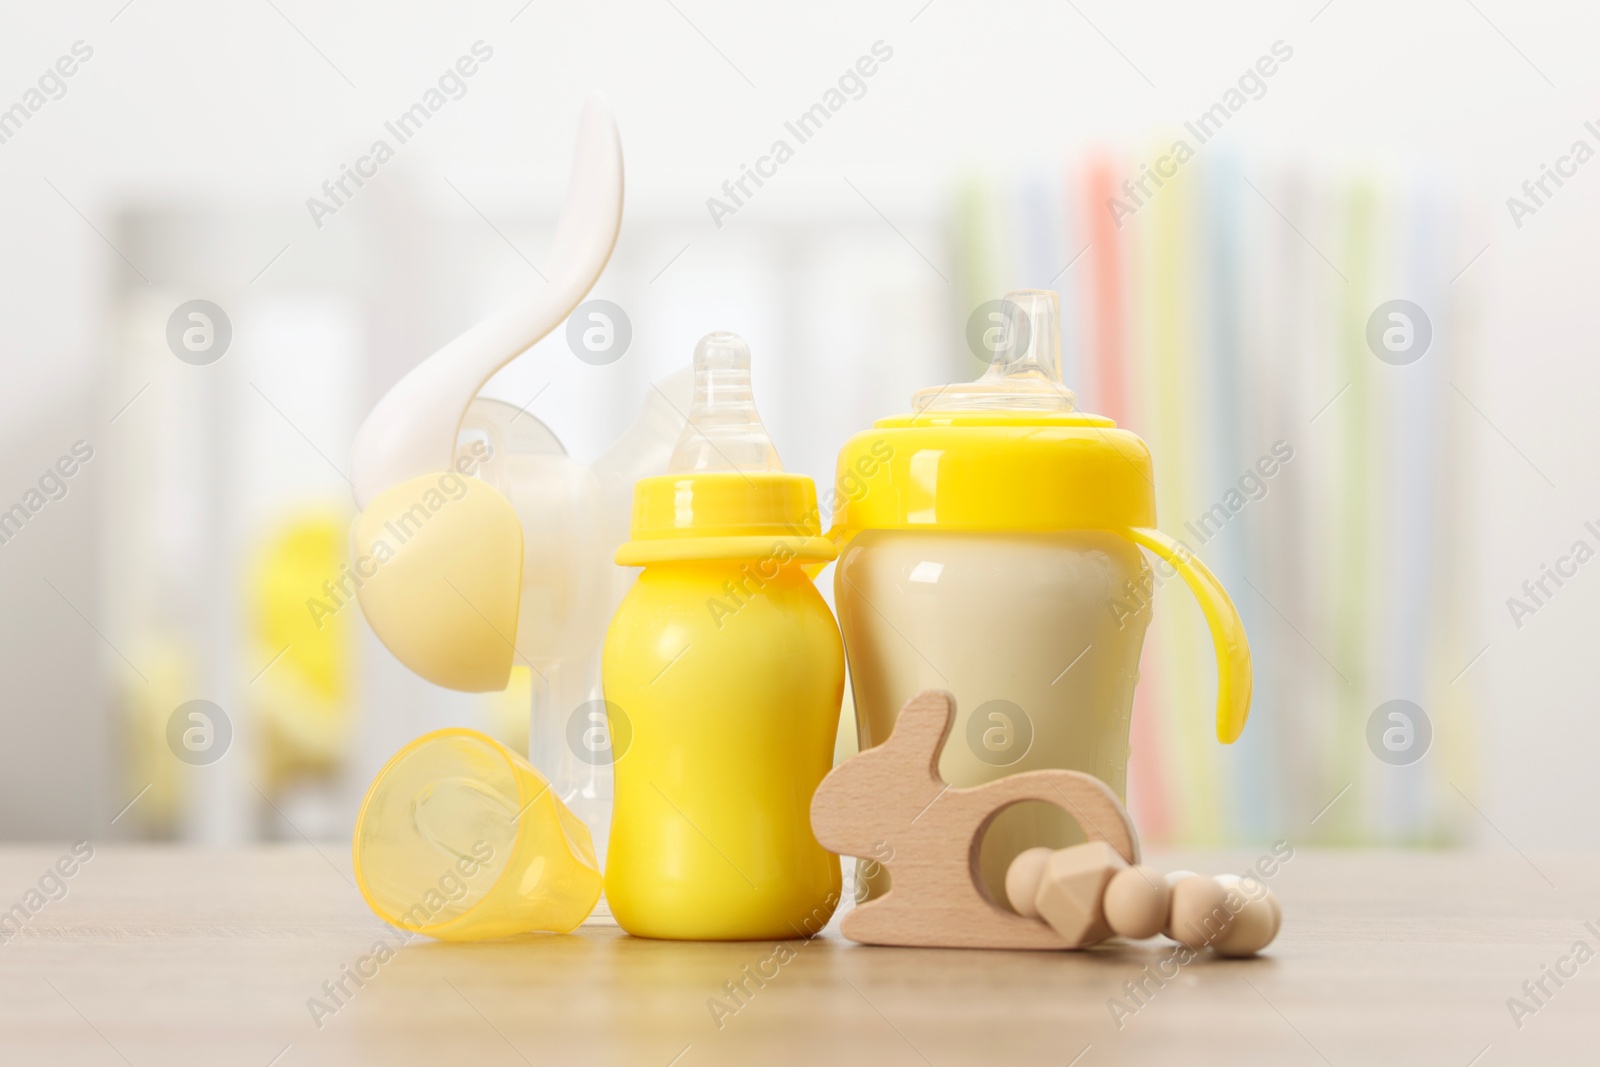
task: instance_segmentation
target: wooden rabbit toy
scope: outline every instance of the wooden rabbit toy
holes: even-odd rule
[[[868,857],[887,853],[892,886],[885,895],[859,905],[842,919],[842,935],[859,942],[898,946],[1040,949],[1075,947],[1046,923],[1008,911],[991,898],[978,876],[979,850],[986,830],[1000,810],[1024,800],[1051,802],[1073,816],[1090,842],[1104,841],[1129,864],[1139,863],[1137,836],[1126,812],[1110,789],[1098,779],[1077,771],[1054,769],[1023,772],[970,788],[951,788],[938,773],[939,756],[953,725],[956,703],[948,692],[928,689],[905,704],[887,741],[838,765],[819,785],[811,805],[811,824],[819,844],[833,852]]]

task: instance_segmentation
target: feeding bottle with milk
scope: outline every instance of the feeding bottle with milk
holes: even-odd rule
[[[1140,549],[1149,550],[1177,571],[1199,601],[1213,638],[1218,666],[1217,736],[1225,744],[1237,739],[1247,717],[1252,683],[1249,652],[1243,626],[1227,593],[1199,559],[1157,529],[1151,456],[1143,440],[1104,417],[1080,412],[1061,381],[1057,295],[1048,291],[1017,291],[1007,295],[1002,333],[991,366],[978,381],[920,391],[909,414],[886,418],[847,442],[838,460],[839,509],[830,536],[839,547],[834,596],[848,658],[862,749],[884,741],[902,704],[924,688],[949,689],[957,698],[958,718],[940,758],[940,772],[953,786],[970,786],[1020,771],[1058,767],[1091,773],[1124,796],[1130,716],[1143,638],[1150,616],[1147,597],[1127,595],[1152,581]],[[983,883],[1003,902],[1005,872],[1014,856],[1034,845],[1061,847],[1082,838],[1065,810],[1025,804],[1000,812],[983,843]]]

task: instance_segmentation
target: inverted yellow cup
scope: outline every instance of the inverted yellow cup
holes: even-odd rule
[[[423,735],[400,750],[377,774],[359,810],[353,841],[354,874],[366,902],[381,919],[405,930],[444,940],[473,940],[533,932],[569,932],[585,920],[601,895],[602,880],[589,831],[551,791],[547,782],[527,761],[488,736],[468,729],[450,728]]]

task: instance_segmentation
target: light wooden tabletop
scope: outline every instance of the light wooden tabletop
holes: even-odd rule
[[[31,846],[0,849],[0,902],[13,932],[0,948],[0,1064],[177,1065],[635,1064],[659,1067],[713,1064],[1034,1065],[1173,1064],[1504,1064],[1600,1062],[1600,914],[1600,857],[1470,853],[1297,852],[1270,880],[1285,908],[1285,928],[1268,955],[1251,961],[1197,960],[1135,1000],[1124,989],[1168,957],[1165,941],[1047,954],[869,948],[827,936],[808,943],[665,943],[631,939],[610,926],[590,925],[571,936],[471,945],[414,942],[361,966],[372,976],[357,987],[344,971],[397,939],[365,909],[351,883],[346,850],[330,845],[225,851],[100,846],[66,878],[45,877],[69,849]],[[1255,853],[1152,856],[1160,867],[1242,871]],[[331,999],[323,984],[340,980],[352,995]],[[724,984],[743,981],[750,993],[732,999]],[[772,976],[760,987],[744,975],[757,968]],[[1512,996],[1530,1009],[1513,1019]]]

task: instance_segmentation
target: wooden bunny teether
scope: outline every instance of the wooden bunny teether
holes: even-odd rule
[[[840,764],[822,781],[811,802],[811,823],[818,842],[832,852],[878,858],[890,871],[891,887],[885,895],[861,904],[842,918],[841,931],[849,939],[872,944],[935,947],[1050,949],[1077,947],[1044,922],[1008,911],[992,899],[979,878],[978,859],[984,833],[1000,810],[1027,799],[1063,807],[1078,823],[1088,841],[1106,842],[1126,864],[1139,862],[1137,837],[1125,810],[1105,783],[1082,772],[1054,769],[1023,772],[968,788],[951,787],[939,776],[938,759],[954,722],[955,700],[947,691],[927,690],[912,698],[903,708],[887,741]]]

